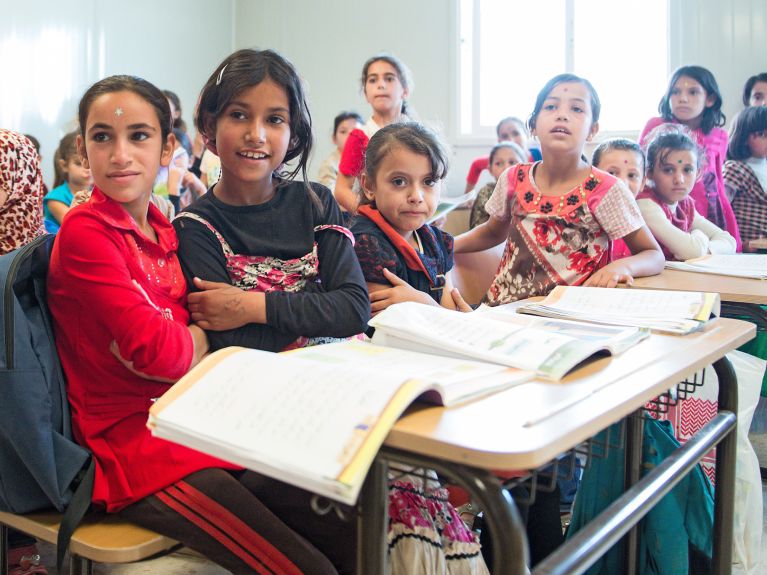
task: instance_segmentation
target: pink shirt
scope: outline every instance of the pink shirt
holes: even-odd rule
[[[715,127],[708,134],[704,134],[699,128],[693,131],[699,145],[704,149],[706,157],[703,162],[701,175],[690,193],[690,197],[694,200],[696,209],[698,213],[732,235],[736,239],[737,251],[741,251],[741,241],[737,223],[734,213],[725,193],[723,174],[723,164],[726,157],[728,142],[727,132],[720,128]],[[664,123],[679,123],[675,121],[669,122],[660,117],[656,117],[649,120],[642,132],[640,138],[640,143],[645,147],[648,133],[658,126]]]

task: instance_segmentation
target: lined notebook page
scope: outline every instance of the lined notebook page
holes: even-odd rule
[[[559,286],[540,304],[559,309],[575,312],[581,315],[611,316],[618,317],[624,316],[670,318],[694,318],[699,311],[705,296],[696,292],[689,292],[634,289],[630,290],[580,287],[576,289]]]
[[[165,430],[165,436],[174,428],[189,430],[189,434],[243,453],[252,454],[253,459],[300,468],[319,477],[336,478],[347,463],[353,447],[361,443],[402,381],[402,375],[376,372],[341,364],[325,365],[255,350],[244,350],[226,358],[211,369],[192,386],[156,415]]]

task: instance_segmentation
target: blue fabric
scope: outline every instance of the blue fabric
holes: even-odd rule
[[[71,205],[73,198],[73,194],[70,189],[67,182],[64,183],[50,191],[43,199],[44,220],[45,228],[48,233],[57,233],[60,227],[60,223],[53,216],[48,207],[48,201],[52,200],[60,202],[68,206]]]
[[[639,573],[643,575],[687,575],[689,568],[689,543],[710,559],[712,552],[713,516],[713,489],[699,465],[650,511],[640,523]],[[586,470],[575,502],[568,538],[576,533],[624,492],[624,447],[611,449],[605,458],[592,460]],[[643,439],[643,473],[648,472],[680,446],[674,437],[670,422],[645,419]],[[587,571],[587,575],[613,575],[622,571],[622,543],[615,546]]]

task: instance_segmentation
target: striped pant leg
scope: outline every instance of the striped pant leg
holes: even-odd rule
[[[190,475],[178,482],[120,511],[120,515],[132,522],[172,538],[197,551],[235,574],[291,575],[302,574],[333,574],[338,573],[327,557],[304,538],[288,526],[238,480],[238,475],[219,469],[206,469]],[[312,513],[308,506],[304,512],[307,516]]]

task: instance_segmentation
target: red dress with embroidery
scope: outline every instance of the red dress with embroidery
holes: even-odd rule
[[[534,172],[539,163],[514,166],[501,175],[492,196],[486,205],[486,211],[492,216],[510,220],[508,240],[494,280],[486,295],[489,305],[499,305],[534,296],[547,295],[556,285],[582,285],[594,271],[609,263],[610,243],[636,230],[644,224],[635,200],[624,183],[608,173],[594,168],[582,184],[563,195],[545,195],[538,188],[534,180]]]
[[[57,346],[66,378],[74,437],[93,452],[96,468],[93,502],[114,512],[167,486],[198,470],[214,467],[237,468],[220,460],[152,436],[146,426],[149,408],[153,400],[169,389],[172,384],[145,379],[128,370],[110,350],[110,344],[116,343],[123,358],[133,362],[135,369],[150,376],[175,380],[185,374],[192,362],[193,342],[187,327],[189,316],[186,306],[186,283],[176,255],[177,241],[173,227],[154,205],[149,204],[149,222],[159,238],[157,244],[145,236],[122,206],[95,188],[90,201],[71,210],[59,231],[52,254],[48,279],[48,300],[53,317]]]

